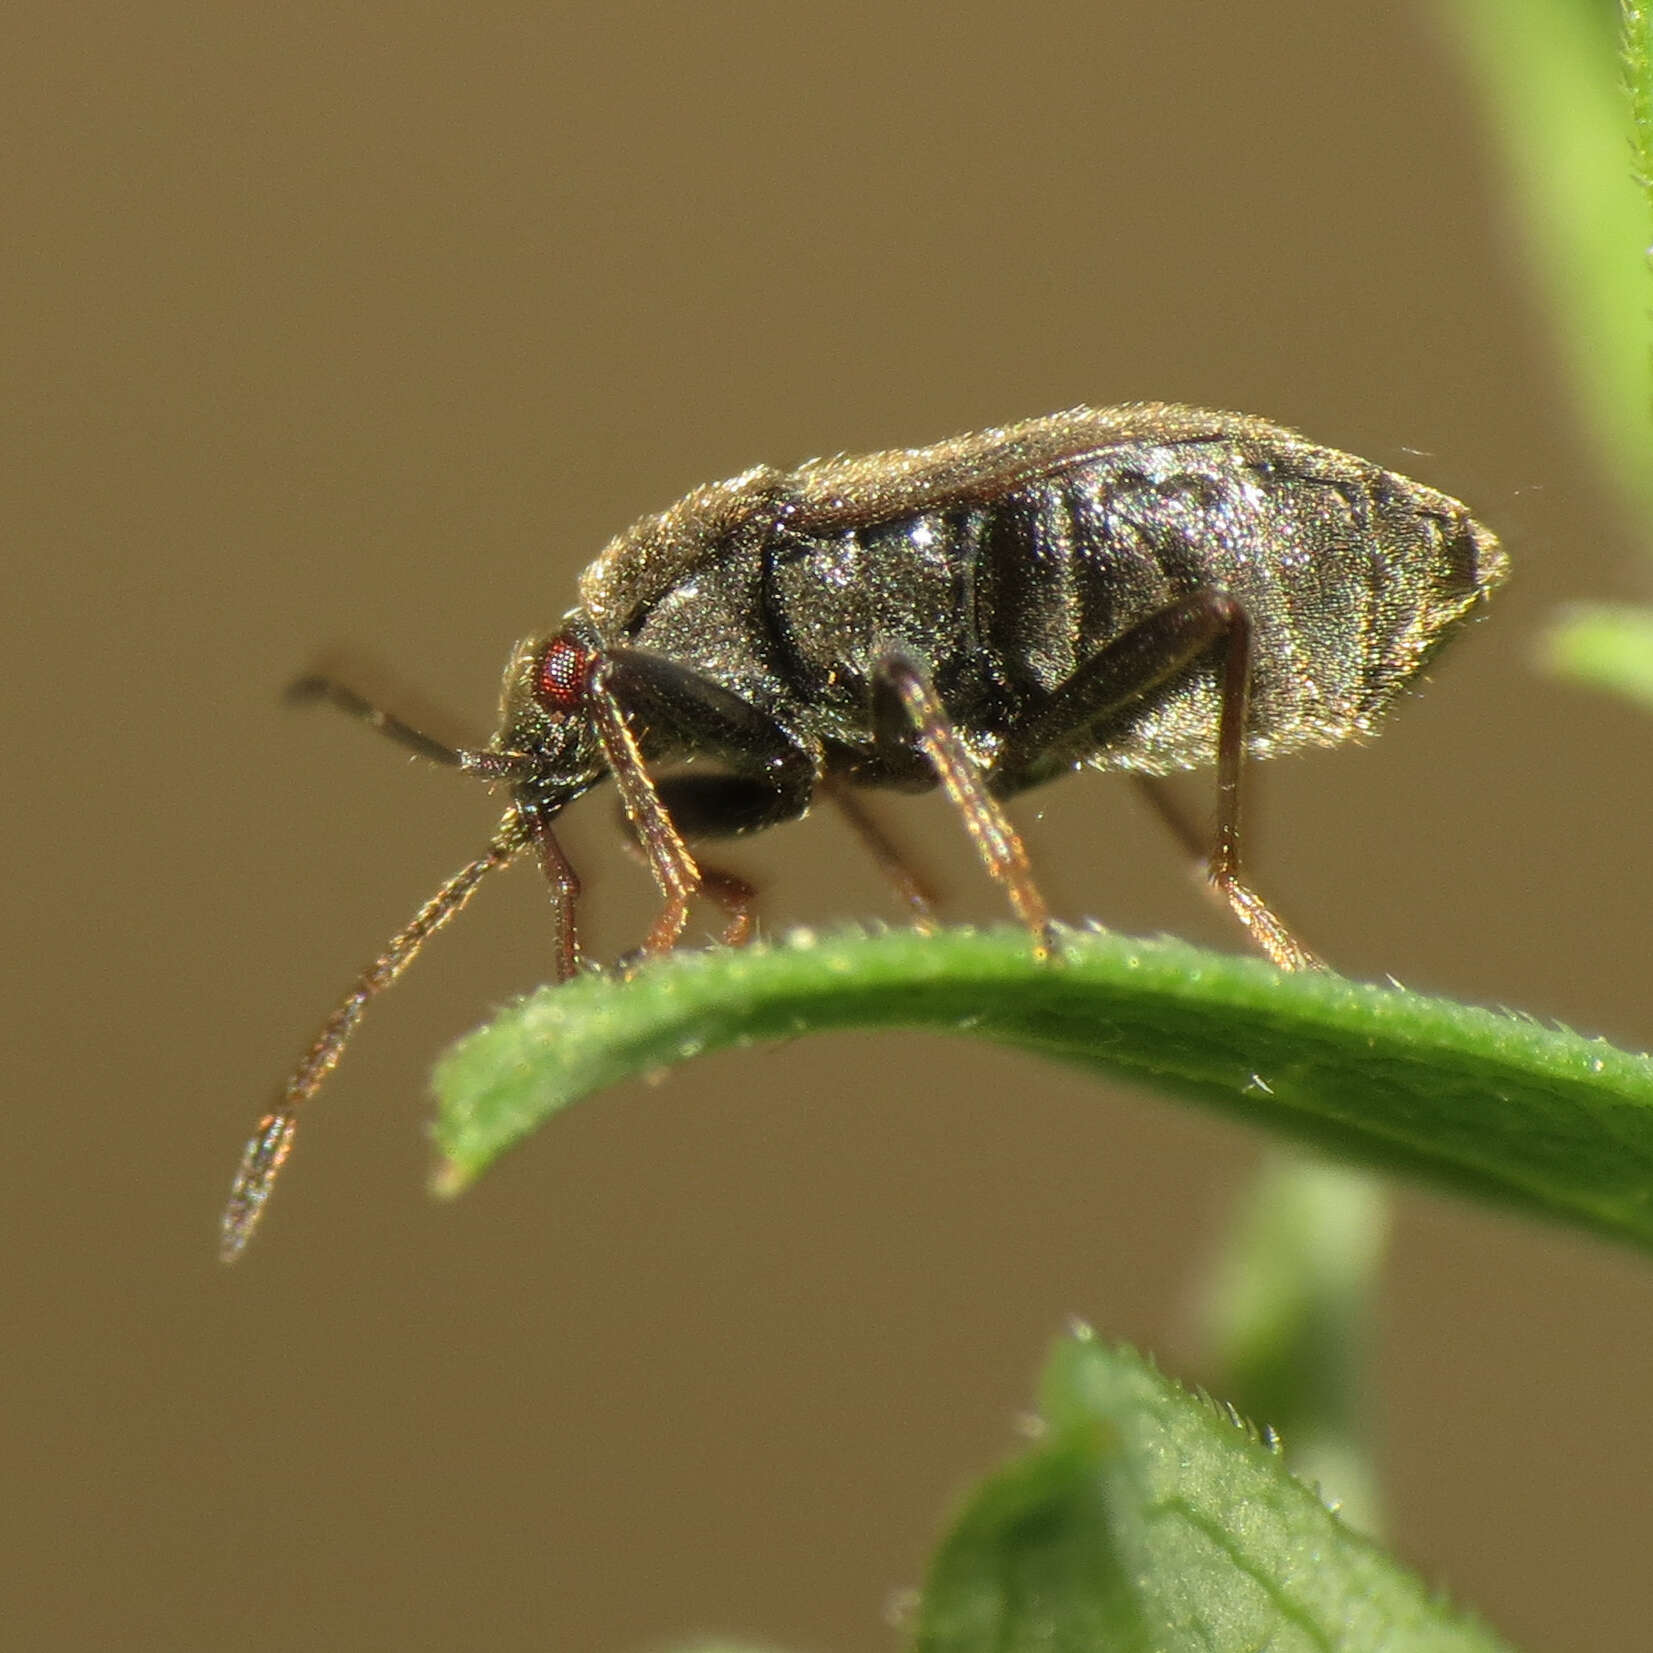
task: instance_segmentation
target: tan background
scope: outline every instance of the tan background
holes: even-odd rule
[[[917,441],[1083,401],[1172,398],[1262,412],[1461,494],[1508,538],[1520,580],[1377,745],[1280,765],[1266,787],[1260,882],[1347,971],[1528,1009],[1639,1046],[1653,1040],[1646,859],[1653,725],[1534,675],[1533,640],[1558,602],[1648,586],[1575,431],[1461,75],[1422,11],[1302,1],[923,7],[356,6],[159,4],[13,8],[7,30],[0,540],[7,558],[9,1077],[5,1102],[4,1611],[18,1647],[635,1649],[718,1627],[805,1651],[893,1646],[886,1602],[911,1583],[956,1489],[1007,1449],[1044,1342],[1072,1311],[1194,1373],[1188,1294],[1257,1144],[1182,1109],[956,1042],[865,1036],[720,1059],[577,1110],[452,1209],[424,1198],[424,1074],[445,1042],[546,969],[545,902],[526,872],[500,880],[378,1013],[312,1122],[256,1253],[226,1276],[211,1252],[216,1211],[250,1119],[353,970],[487,834],[490,800],[329,716],[284,714],[275,691],[324,647],[364,649],[457,732],[485,730],[508,645],[568,606],[577,569],[629,518],[754,461]],[[1385,1296],[1382,1374],[1393,1521],[1411,1558],[1529,1647],[1646,1646],[1653,1269],[1607,1247],[1407,1192]],[[1097,780],[1056,788],[1021,811],[1062,910],[1236,944],[1126,787]],[[887,893],[824,816],[754,843],[741,862],[774,885],[773,920],[889,914]],[[594,798],[569,823],[604,948],[633,941],[651,903]],[[998,914],[944,812],[925,799],[893,811],[935,853],[963,915]]]

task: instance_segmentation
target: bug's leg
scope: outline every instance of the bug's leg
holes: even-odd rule
[[[390,942],[329,1017],[284,1087],[276,1106],[264,1116],[246,1147],[222,1218],[220,1256],[228,1263],[240,1256],[258,1222],[275,1181],[290,1152],[300,1110],[335,1067],[372,999],[398,979],[428,938],[460,912],[486,875],[506,865],[526,846],[527,832],[517,811],[508,812],[486,852],[445,883]]]
[[[729,947],[744,946],[752,940],[754,925],[754,910],[759,891],[756,886],[742,876],[722,867],[712,865],[697,857],[701,880],[698,891],[719,907],[726,916],[720,942]],[[647,865],[647,857],[640,843],[629,838],[625,844],[628,853]],[[636,962],[629,955],[621,964]]]
[[[1209,841],[1172,794],[1163,778],[1137,774],[1134,780],[1142,797],[1198,867],[1209,891],[1220,900],[1231,901],[1230,893],[1212,871],[1213,857]],[[1252,901],[1267,914],[1275,927],[1274,940],[1283,956],[1279,956],[1258,937],[1258,945],[1280,968],[1324,968],[1322,961],[1298,941],[1248,887],[1241,886]]]
[[[777,791],[772,785],[747,776],[697,770],[666,775],[656,782],[657,790],[685,838],[692,841],[746,836],[797,817],[809,799]]]
[[[703,882],[701,871],[664,806],[645,767],[639,745],[621,705],[609,683],[606,665],[594,674],[589,692],[591,712],[605,759],[619,790],[622,808],[666,902],[643,944],[644,954],[666,953],[676,944],[686,926],[690,901]]]
[[[840,777],[830,776],[820,786],[863,843],[882,873],[911,913],[916,927],[925,934],[934,931],[937,925],[934,910],[938,900],[933,887],[855,795],[849,783]]]
[[[609,690],[638,726],[652,732],[651,745],[670,752],[714,761],[730,780],[741,779],[748,788],[742,801],[736,790],[717,780],[718,797],[708,802],[707,825],[697,830],[713,837],[756,831],[806,812],[818,778],[817,759],[768,713],[718,683],[677,662],[643,651],[616,648],[605,653],[603,675]],[[678,794],[688,806],[688,794]]]
[[[664,777],[654,784],[668,815],[686,840],[739,835],[772,824],[775,798],[771,790],[738,776],[683,774]],[[757,888],[741,875],[698,858],[701,875],[701,892],[723,910],[727,918],[721,941],[727,946],[743,946],[751,939]],[[633,839],[627,847],[641,856],[642,846]]]
[[[578,876],[553,833],[550,813],[531,805],[518,807],[549,889],[552,904],[555,942],[554,977],[558,983],[570,980],[578,973],[580,954],[578,944],[576,909],[581,888]]]
[[[1222,647],[1218,741],[1218,801],[1216,842],[1207,855],[1207,875],[1261,950],[1279,969],[1319,968],[1321,962],[1294,937],[1274,912],[1241,878],[1241,790],[1252,668],[1251,624],[1242,605],[1222,591],[1208,590],[1191,594],[1136,625],[1091,657],[1006,739],[995,767],[995,787],[1010,791],[1078,762],[1096,742],[1098,727],[1187,668],[1210,649]]]
[[[1218,810],[1216,843],[1210,857],[1208,877],[1267,957],[1281,970],[1324,969],[1322,961],[1297,940],[1259,895],[1241,880],[1241,780],[1244,767],[1252,659],[1250,623],[1240,605],[1235,602],[1224,659],[1221,713],[1218,742]]]
[[[697,865],[684,838],[734,836],[800,816],[808,808],[816,778],[815,762],[774,719],[730,690],[673,661],[641,651],[617,649],[607,654],[592,687],[600,739],[620,787],[622,806],[668,903],[644,947],[645,952],[667,951],[683,932],[691,896],[701,889],[729,914],[724,940],[736,945],[749,937],[754,887],[733,873]],[[645,771],[634,724],[660,749],[715,761],[732,773],[672,775],[656,785]]]
[[[744,946],[752,939],[754,919],[753,912],[758,893],[757,887],[741,876],[723,868],[702,863],[702,888],[704,893],[723,910],[726,916],[725,925],[721,940],[724,945],[732,947]]]
[[[958,811],[987,870],[1006,890],[1015,913],[1033,934],[1039,955],[1048,957],[1056,948],[1049,908],[1035,881],[1023,842],[996,799],[990,793],[983,770],[966,747],[926,673],[907,655],[891,651],[873,667],[874,715],[881,741],[904,744],[903,736],[915,734],[924,756]]]

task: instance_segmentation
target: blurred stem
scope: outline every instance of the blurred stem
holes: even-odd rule
[[[1214,1270],[1202,1316],[1213,1368],[1212,1387],[1247,1419],[1280,1435],[1290,1469],[1335,1504],[1348,1524],[1371,1534],[1380,1526],[1378,1491],[1370,1459],[1369,1357],[1373,1340],[1371,1309],[1388,1229],[1388,1198],[1374,1179],[1339,1165],[1299,1155],[1277,1154],[1267,1161],[1237,1216],[1227,1247]]]
[[[1653,525],[1653,291],[1648,282],[1648,248],[1653,236],[1653,203],[1643,191],[1653,170],[1653,56],[1647,0],[1623,0],[1623,60],[1635,132],[1627,148],[1627,104],[1614,59],[1610,11],[1600,0],[1447,0],[1445,11],[1473,68],[1506,163],[1535,263],[1549,296],[1580,411],[1613,481],[1643,526]]]

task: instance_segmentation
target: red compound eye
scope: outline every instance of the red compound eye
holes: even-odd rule
[[[563,636],[550,642],[540,660],[535,681],[536,696],[547,710],[572,710],[582,704],[595,656],[593,652]]]

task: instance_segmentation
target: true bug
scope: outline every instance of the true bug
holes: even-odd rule
[[[371,998],[397,978],[427,937],[461,909],[486,874],[529,851],[539,859],[553,896],[555,975],[565,981],[581,967],[574,917],[579,884],[553,833],[554,817],[608,776],[665,899],[642,951],[660,954],[677,944],[697,890],[727,908],[726,941],[747,935],[749,887],[698,865],[685,840],[750,832],[803,814],[823,787],[843,802],[887,868],[901,869],[846,789],[943,787],[1040,952],[1054,947],[1049,912],[1000,800],[1082,765],[1152,775],[1216,764],[1218,817],[1208,874],[1260,949],[1283,970],[1317,963],[1241,877],[1239,786],[1243,760],[1359,736],[1508,572],[1499,542],[1454,499],[1253,417],[1159,404],[1070,411],[915,449],[812,461],[788,473],[761,466],[695,492],[615,538],[580,579],[580,600],[556,633],[519,643],[505,671],[500,732],[486,749],[452,750],[328,678],[300,682],[424,756],[510,787],[513,799],[486,852],[445,883],[386,948],[327,1021],[247,1147],[223,1220],[223,1256],[243,1249],[290,1147],[299,1110],[332,1069]],[[656,766],[701,759],[712,769],[660,777]]]

